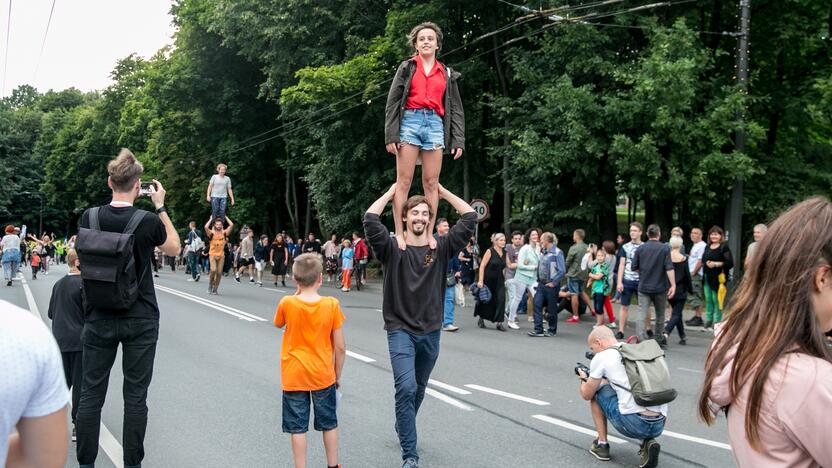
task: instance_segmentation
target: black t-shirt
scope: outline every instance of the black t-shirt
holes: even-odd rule
[[[462,216],[446,235],[439,237],[436,250],[432,250],[427,246],[407,246],[405,251],[400,250],[395,239],[391,237],[386,227],[381,223],[378,215],[366,213],[364,217],[364,226],[367,240],[381,263],[384,275],[383,284],[383,300],[382,311],[386,330],[390,331],[402,329],[418,335],[426,334],[440,329],[442,325],[446,275],[449,259],[460,251],[472,236],[477,221],[476,214],[472,212]]]
[[[667,271],[673,270],[673,265],[670,256],[670,247],[656,240],[649,240],[636,250],[633,256],[631,269],[639,273],[639,283],[638,292],[643,293],[653,294],[667,292],[670,285],[667,276]]]
[[[52,330],[61,352],[82,352],[81,335],[85,320],[81,289],[82,281],[80,274],[68,275],[60,279],[53,287],[48,309],[48,316],[52,321]]]
[[[317,240],[311,241],[307,241],[303,245],[303,253],[308,253],[312,252],[320,254],[321,252],[321,244]]]
[[[139,278],[138,299],[128,312],[110,312],[87,306],[87,321],[109,318],[136,318],[159,319],[159,311],[153,283],[152,268],[154,248],[165,243],[167,235],[165,227],[158,215],[154,213],[148,213],[134,232],[134,257]],[[106,204],[99,209],[99,223],[102,231],[122,232],[137,208],[131,206],[125,207],[115,207]],[[82,216],[80,226],[89,229],[89,209]],[[79,268],[83,269],[83,262]]]

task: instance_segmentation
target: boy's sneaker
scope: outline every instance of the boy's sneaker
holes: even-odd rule
[[[653,439],[645,439],[642,444],[639,452],[640,456],[640,461],[639,468],[655,468],[658,464],[658,459],[660,451],[660,444]]]
[[[573,316],[566,320],[566,323],[573,324],[579,324],[580,322],[580,321],[579,317],[575,316]]]
[[[197,273],[196,277],[194,281],[199,281],[200,277],[201,279],[201,274]]]
[[[259,287],[263,287],[263,283],[261,282],[259,282],[257,283]]]
[[[686,321],[685,320],[685,325],[690,326],[703,326],[703,322],[701,317],[695,316],[690,319]]]
[[[255,282],[254,278],[250,278],[250,279],[249,283],[254,284]]]
[[[612,322],[607,324],[608,328],[612,329],[616,329],[617,327],[616,323],[614,322]]]
[[[452,324],[450,324],[443,327],[443,331],[450,332],[455,332],[459,330],[459,327]]]
[[[547,337],[547,334],[543,332],[537,332],[532,330],[527,333],[529,337]]]
[[[711,321],[707,321],[709,322],[706,322],[703,328],[703,331],[713,331],[713,322]]]
[[[599,444],[596,438],[593,442],[589,452],[595,456],[598,460],[605,461],[610,461],[610,447],[609,443]]]
[[[414,458],[409,458],[403,461],[402,468],[418,468],[419,466],[418,460]]]
[[[235,277],[234,278],[237,283],[241,283],[240,278],[240,277],[235,275]]]
[[[517,323],[516,321],[508,321],[507,324],[508,327],[512,329],[516,330],[520,328]]]

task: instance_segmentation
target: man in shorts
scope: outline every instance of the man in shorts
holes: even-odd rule
[[[643,230],[641,223],[637,222],[632,222],[629,228],[630,242],[626,243],[620,248],[618,253],[619,263],[618,271],[617,288],[621,295],[620,323],[619,330],[615,336],[619,339],[623,339],[625,330],[629,307],[632,297],[638,295],[639,277],[639,273],[632,270],[632,262],[635,252],[642,244],[641,238]]]
[[[568,291],[572,296],[572,310],[578,310],[579,303],[584,295],[584,301],[588,304],[590,303],[589,299],[584,290],[584,286],[586,283],[586,275],[581,268],[582,258],[586,254],[588,246],[584,243],[585,233],[584,229],[576,229],[573,233],[573,238],[574,244],[569,248],[566,259],[566,274]],[[580,322],[579,318],[574,316],[566,320],[567,323],[575,324]]]

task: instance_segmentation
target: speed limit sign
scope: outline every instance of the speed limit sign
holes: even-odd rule
[[[487,202],[481,199],[474,199],[470,204],[473,209],[477,215],[477,221],[481,222],[488,219],[490,211],[489,206]]]

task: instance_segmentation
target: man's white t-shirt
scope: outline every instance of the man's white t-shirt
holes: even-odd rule
[[[211,197],[216,198],[227,198],[228,194],[227,192],[231,185],[231,179],[227,176],[221,176],[218,174],[213,174],[209,182],[212,186]]]
[[[647,410],[660,413],[667,417],[668,405],[666,404],[659,406],[643,407],[638,405],[630,392],[619,387],[630,388],[630,384],[624,365],[621,360],[621,355],[616,348],[609,348],[601,352],[597,353],[590,363],[590,370],[589,377],[597,379],[605,378],[612,384],[617,384],[611,386],[615,391],[618,397],[618,401],[619,411],[622,415],[640,413]]]
[[[688,257],[688,262],[689,270],[692,274],[695,268],[697,263],[701,260],[705,252],[706,244],[703,240],[693,244],[690,253]],[[702,276],[703,272],[702,267],[697,274],[698,276]]]
[[[6,462],[8,449],[8,439],[21,417],[32,418],[47,416],[67,406],[69,399],[69,391],[66,384],[59,348],[53,336],[44,323],[29,312],[5,301],[0,301],[0,460]]]

